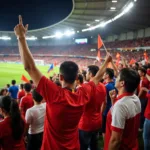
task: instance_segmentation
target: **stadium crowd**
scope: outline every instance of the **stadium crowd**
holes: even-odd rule
[[[124,60],[120,62],[118,66],[114,63],[114,57],[117,53],[111,55],[107,52],[103,54],[107,56],[100,66],[93,65],[93,63],[87,66],[87,70],[80,70],[76,63],[68,60],[61,63],[60,68],[60,72],[49,79],[44,76],[38,69],[35,64],[33,57],[28,47],[25,37],[28,26],[23,26],[21,16],[18,25],[13,29],[18,40],[19,50],[20,56],[25,69],[32,79],[29,83],[21,84],[19,88],[18,87],[13,79],[10,87],[9,83],[0,93],[0,115],[1,120],[0,125],[0,145],[2,150],[68,150],[100,150],[99,143],[99,138],[100,132],[102,132],[104,143],[103,150],[138,150],[138,137],[139,131],[143,131],[144,150],[150,150],[150,76],[150,65],[147,60],[144,64],[140,64],[139,60],[131,65]],[[127,61],[129,59],[125,53]]]

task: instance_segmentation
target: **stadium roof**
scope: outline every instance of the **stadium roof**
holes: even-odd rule
[[[35,30],[31,30],[28,32],[28,36],[33,36],[41,38],[44,36],[47,36],[54,35],[56,31],[60,31],[60,32],[68,30],[74,30],[76,33],[77,31],[81,33],[82,30],[91,27],[89,26],[94,26],[101,22],[108,20],[120,13],[130,2],[136,1],[136,0],[73,0],[73,8],[70,14],[63,20],[54,25],[39,29]],[[121,32],[126,32],[135,30],[145,28],[150,26],[150,22],[149,17],[150,13],[149,8],[150,10],[150,0],[138,0],[137,1],[131,12],[114,21],[110,24],[108,26],[106,29],[99,29],[99,28],[95,31],[93,31],[93,33],[98,31],[102,34],[110,33],[117,34]],[[2,35],[9,36],[13,37],[15,33],[6,31],[0,31],[1,36]],[[84,34],[89,34],[89,31]]]

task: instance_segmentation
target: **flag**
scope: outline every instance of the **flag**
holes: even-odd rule
[[[52,70],[54,69],[54,64],[50,64],[50,66],[47,72],[48,73]]]
[[[30,81],[23,75],[22,74],[21,80],[26,83],[28,83]]]
[[[101,60],[100,51],[101,46],[102,48],[103,43],[101,38],[99,34],[98,37],[98,50],[96,60],[100,61]]]
[[[101,38],[99,34],[98,36],[98,49],[100,49],[102,47],[103,43],[102,39]]]
[[[131,65],[137,62],[136,61],[136,60],[132,58],[129,63]]]
[[[148,61],[148,56],[146,52],[144,52],[144,58],[147,63]]]

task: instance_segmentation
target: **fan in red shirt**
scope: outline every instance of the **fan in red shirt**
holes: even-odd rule
[[[79,130],[80,146],[80,150],[87,150],[89,146],[91,150],[97,150],[98,148],[98,139],[97,141],[98,134],[100,130],[102,121],[101,112],[101,107],[103,102],[105,101],[106,97],[106,90],[105,86],[101,83],[98,83],[98,84],[95,89],[92,97],[91,98],[90,102],[85,106],[84,111],[79,123]],[[92,66],[88,66],[86,77],[87,82],[88,81],[92,80],[98,71],[99,69],[100,68],[94,65],[90,65]]]
[[[3,150],[25,150],[24,138],[25,126],[25,122],[22,118],[19,110],[18,103],[9,96],[5,96],[0,99],[0,113],[4,118],[4,120],[0,122],[0,149]]]
[[[103,65],[97,74],[92,81],[86,84],[79,88],[76,92],[72,92],[75,87],[75,81],[77,78],[78,71],[78,67],[75,63],[70,61],[62,63],[60,67],[60,75],[59,77],[62,84],[62,88],[57,86],[57,85],[42,75],[35,65],[34,60],[29,50],[26,40],[25,36],[28,26],[23,26],[21,17],[19,17],[19,25],[16,26],[14,30],[18,40],[20,50],[20,54],[23,61],[24,67],[29,74],[32,79],[37,87],[37,91],[42,95],[45,100],[47,104],[46,109],[46,114],[44,128],[44,137],[41,150],[78,150],[80,149],[78,133],[78,124],[80,120],[82,113],[83,113],[84,105],[88,103],[91,98],[92,94],[96,87],[95,84],[98,84],[104,73],[105,69],[112,57],[108,55]]]
[[[144,121],[145,119],[144,114],[146,107],[147,103],[147,99],[146,95],[147,93],[140,88],[147,88],[148,90],[150,82],[148,80],[146,76],[146,71],[147,73],[146,69],[141,67],[141,68],[138,69],[138,73],[139,73],[141,79],[139,88],[139,92],[138,97],[140,98],[142,111],[141,111],[140,126],[141,131],[143,129]]]
[[[115,101],[114,105],[111,108],[107,116],[106,129],[105,141],[104,146],[104,150],[138,150],[138,145],[137,141],[138,135],[138,130],[140,123],[140,118],[141,106],[139,98],[134,94],[135,91],[138,86],[140,81],[140,77],[137,72],[131,69],[125,68],[121,70],[119,75],[116,80],[116,83],[115,87],[116,87],[118,91],[118,96],[116,100],[116,92],[115,90],[110,92],[110,96],[112,100],[112,102]]]
[[[147,92],[148,103],[147,104],[144,115],[145,117],[144,125],[143,130],[143,134],[144,146],[144,150],[149,150],[150,148],[150,91],[146,88],[142,88],[140,89],[146,92]],[[150,75],[148,78],[149,80]]]
[[[25,91],[26,95],[21,99],[20,104],[20,109],[23,116],[25,116],[27,109],[31,108],[34,104],[31,91],[32,87],[30,83],[26,83],[24,86]]]
[[[17,95],[18,101],[18,105],[20,103],[21,99],[21,98],[25,96],[24,85],[22,84],[20,84],[20,91],[18,93],[18,97]]]

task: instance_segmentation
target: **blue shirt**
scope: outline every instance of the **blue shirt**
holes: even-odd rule
[[[107,100],[106,107],[103,113],[104,116],[107,116],[107,114],[110,109],[112,105],[111,103],[111,99],[109,95],[109,93],[110,91],[115,89],[115,82],[110,82],[105,85],[107,94]]]
[[[10,95],[13,99],[17,99],[17,95],[19,90],[17,86],[14,85],[9,88],[9,93],[12,95]]]

